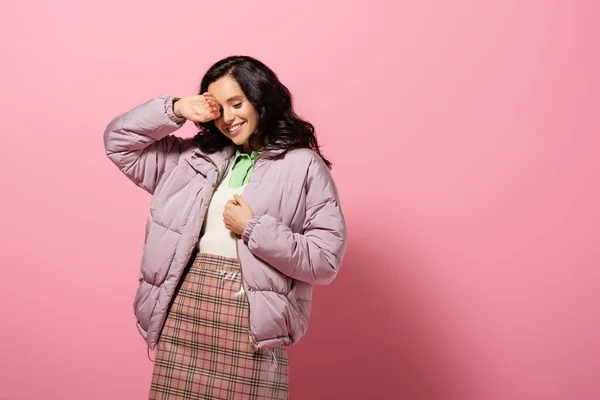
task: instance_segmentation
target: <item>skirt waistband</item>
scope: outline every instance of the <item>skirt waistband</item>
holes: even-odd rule
[[[219,255],[214,254],[204,253],[197,252],[193,260],[193,266],[201,269],[212,270],[222,270],[224,269],[239,270],[240,268],[239,260],[236,258],[232,258],[226,257]]]

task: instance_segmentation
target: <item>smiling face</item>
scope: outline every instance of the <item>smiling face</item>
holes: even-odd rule
[[[248,143],[250,136],[258,126],[259,119],[258,114],[254,106],[246,97],[240,86],[234,78],[230,76],[225,76],[208,85],[208,92],[212,94],[221,107],[221,116],[217,119],[213,121],[216,127],[235,144],[239,146],[243,146],[245,152],[250,153],[250,149]]]

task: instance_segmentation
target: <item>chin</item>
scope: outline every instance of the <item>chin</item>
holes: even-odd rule
[[[235,138],[231,138],[231,140],[235,145],[240,146],[241,146],[247,143],[248,142],[248,138],[234,137]]]

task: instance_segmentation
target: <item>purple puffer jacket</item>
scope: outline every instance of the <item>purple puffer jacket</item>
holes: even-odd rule
[[[252,176],[241,196],[250,204],[255,215],[238,241],[238,256],[242,269],[242,281],[249,303],[249,327],[255,349],[295,344],[306,332],[311,310],[312,285],[331,283],[339,271],[346,248],[346,227],[335,184],[327,167],[316,153],[308,149],[295,149],[282,156],[282,151],[264,152],[257,158]],[[134,302],[137,327],[151,349],[155,348],[177,285],[198,241],[206,212],[215,187],[225,174],[234,154],[233,145],[213,154],[203,154],[191,138],[185,139],[170,135],[184,124],[186,119],[175,117],[172,108],[172,96],[164,94],[136,107],[112,120],[105,130],[104,142],[107,155],[128,178],[153,195],[146,227],[139,286]]]

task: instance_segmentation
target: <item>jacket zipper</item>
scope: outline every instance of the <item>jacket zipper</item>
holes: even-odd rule
[[[248,332],[249,340],[252,346],[256,349],[258,349],[258,342],[255,338],[251,331],[250,316],[250,303],[244,287],[244,277],[242,264],[239,258],[239,244],[237,239],[236,242],[236,251],[238,254],[238,261],[240,266],[241,284],[244,291],[244,296],[246,301],[248,305],[248,313],[247,317],[248,327]],[[213,191],[211,195],[209,202],[211,201],[217,186],[221,183],[221,181],[225,178],[226,174],[220,177],[220,172],[217,165],[209,158],[203,157],[214,165],[217,171],[217,179],[213,187]],[[257,159],[261,156],[259,155]]]
[[[248,313],[247,317],[248,327],[248,332],[249,340],[252,346],[258,351],[258,342],[252,333],[250,321],[250,303],[244,287],[244,277],[242,264],[239,258],[239,244],[237,239],[236,241],[236,251],[238,254],[238,261],[240,266],[241,284],[244,291],[244,296],[248,306]],[[217,186],[221,183],[221,181],[225,178],[226,174],[220,177],[220,172],[217,165],[209,158],[201,156],[212,163],[215,167],[217,171],[217,179],[213,186],[213,191],[210,198],[209,203],[211,201]],[[256,161],[265,153],[261,153],[255,160],[255,164],[256,166]]]
[[[258,351],[258,345],[259,343],[254,336],[252,332],[250,320],[250,304],[247,293],[245,288],[244,290],[244,296],[248,305],[248,334],[251,345]],[[242,283],[242,287],[243,289],[244,282],[243,267],[240,259],[239,258],[239,240],[236,240],[236,248],[238,255],[238,261],[240,265],[240,271]],[[261,158],[265,153],[261,153],[255,160],[253,171],[254,172],[256,165],[257,160]],[[250,291],[250,288],[248,284],[248,291]]]

